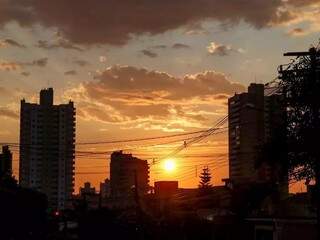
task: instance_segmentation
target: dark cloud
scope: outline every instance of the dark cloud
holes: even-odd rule
[[[175,49],[187,49],[192,48],[189,45],[181,43],[175,43],[171,46],[165,45],[156,45],[151,47],[152,49],[163,50],[170,48]]]
[[[176,78],[164,72],[153,71],[149,71],[143,68],[137,68],[129,66],[114,66],[109,68],[100,75],[95,77],[96,79],[100,80],[99,84],[104,87],[112,91],[117,91],[121,92],[125,91],[135,91],[154,92],[163,93],[165,92],[170,95],[170,98],[187,98],[206,95],[211,95],[224,93],[228,94],[232,94],[236,91],[244,90],[243,85],[231,82],[223,73],[213,71],[209,71],[193,75],[187,75],[183,78]],[[86,86],[94,86],[95,83],[90,83]]]
[[[149,50],[146,49],[139,51],[144,55],[151,58],[154,58],[158,57],[158,54]]]
[[[26,77],[30,76],[30,72],[21,72],[21,76],[22,75]]]
[[[26,48],[26,46],[22,44],[21,44],[16,41],[12,39],[3,39],[5,40],[0,40],[0,47],[3,46],[3,47],[10,46],[21,48]]]
[[[48,58],[42,58],[35,60],[29,63],[27,62],[25,63],[21,63],[22,65],[31,66],[45,67],[46,66],[48,62]]]
[[[230,0],[226,1],[216,0],[164,0],[160,1],[140,0],[136,1],[128,0],[67,0],[17,0],[13,1],[9,0],[0,0],[0,27],[11,21],[16,21],[23,26],[31,26],[35,24],[40,24],[45,27],[56,27],[62,36],[74,43],[87,44],[106,44],[123,45],[135,35],[139,35],[147,33],[153,35],[158,34],[181,27],[196,25],[200,22],[207,20],[214,20],[229,26],[235,25],[242,21],[250,24],[256,28],[268,27],[272,25],[286,22],[296,17],[287,8],[289,4],[295,7],[305,6],[320,1],[310,0],[293,0],[289,1],[275,0]]]
[[[18,118],[19,120],[19,114],[16,112],[6,107],[1,107],[0,105],[0,117],[5,117],[17,120]]]
[[[291,30],[288,32],[289,37],[290,36],[301,36],[306,34],[304,33],[306,33],[304,29],[300,28],[295,28]]]
[[[171,47],[174,49],[188,49],[191,47],[189,45],[180,43],[176,43]]]
[[[48,41],[43,40],[39,40],[36,46],[36,47],[49,50],[60,48],[74,50],[79,51],[83,51],[83,49],[73,44],[66,40],[62,39],[61,39],[56,42],[58,43],[48,43]]]
[[[90,65],[90,63],[84,60],[75,60],[72,62],[81,67],[83,67],[89,65]]]
[[[76,75],[77,73],[77,71],[73,70],[68,71],[64,72],[64,75]]]

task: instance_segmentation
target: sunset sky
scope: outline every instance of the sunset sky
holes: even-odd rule
[[[19,142],[19,115],[20,101],[23,97],[28,101],[37,102],[40,89],[53,86],[55,93],[55,103],[62,103],[72,99],[77,107],[77,143],[85,143],[161,136],[206,130],[227,113],[227,98],[235,93],[244,91],[250,82],[264,83],[270,81],[277,76],[277,66],[290,60],[282,56],[285,51],[305,50],[312,44],[318,44],[320,25],[320,0],[132,0],[0,0],[0,142]],[[76,192],[82,183],[88,180],[96,186],[109,175],[109,151],[123,149],[139,157],[149,160],[151,165],[151,184],[154,180],[179,179],[181,187],[196,187],[199,180],[197,176],[204,165],[210,165],[214,184],[219,184],[228,173],[226,132],[222,132],[190,147],[173,157],[176,162],[176,170],[166,173],[158,160],[153,166],[153,159],[161,159],[182,144],[183,140],[197,135],[116,144],[78,145],[77,152],[105,152],[95,155],[86,153],[78,154],[76,161]],[[15,148],[14,173],[18,172],[18,152]]]

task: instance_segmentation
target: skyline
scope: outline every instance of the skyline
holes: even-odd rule
[[[97,1],[62,4],[62,1],[56,2],[54,7],[49,1],[29,1],[25,4],[19,1],[12,5],[6,0],[0,0],[4,8],[0,10],[0,117],[2,124],[0,131],[0,142],[18,142],[19,120],[19,100],[25,98],[29,101],[37,101],[37,94],[41,88],[53,86],[56,92],[55,103],[62,103],[71,99],[75,102],[77,110],[77,142],[83,142],[138,138],[142,136],[157,136],[208,129],[218,119],[227,113],[226,99],[236,92],[244,91],[249,82],[267,82],[277,76],[277,66],[288,61],[281,54],[291,50],[303,50],[316,43],[320,26],[318,20],[320,1],[315,0],[267,1],[235,1],[231,4],[214,1],[177,1],[173,3],[167,1],[148,3],[142,0],[140,9],[129,2],[105,1],[102,8]],[[76,162],[77,172],[100,172],[102,168],[106,170],[108,158],[87,160],[79,158]],[[226,135],[210,138],[211,144],[203,155],[227,154]],[[95,186],[103,179],[98,175],[83,174],[76,177],[76,191],[85,179],[91,179]],[[123,21],[111,20],[114,15],[102,10],[110,9],[108,3],[116,9],[113,13],[123,17]],[[213,175],[213,180],[216,185],[228,170],[226,168]],[[143,150],[139,149],[131,152],[139,157],[151,153],[155,149]],[[177,164],[191,164],[184,157],[179,158]],[[193,183],[182,183],[186,186],[196,186],[199,180],[194,178]],[[197,155],[199,150],[191,150],[181,154]],[[167,148],[157,152],[160,157],[171,150]],[[14,152],[15,175],[17,173],[17,153]],[[85,148],[92,151],[105,151],[110,149],[96,147],[97,149]],[[155,10],[164,12],[164,16],[153,14]],[[179,14],[174,11],[164,11],[168,9],[180,9]],[[85,11],[87,6],[95,15]],[[202,158],[204,164],[209,160]],[[132,145],[122,147],[129,149]],[[82,24],[83,28],[74,23]],[[200,158],[192,162],[199,162]],[[26,15],[29,10],[32,14]]]

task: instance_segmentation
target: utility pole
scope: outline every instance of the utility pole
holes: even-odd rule
[[[309,68],[310,74],[310,78],[307,79],[312,82],[307,83],[312,86],[312,90],[317,94],[310,94],[311,96],[312,105],[311,109],[312,113],[312,120],[313,129],[319,137],[320,131],[320,98],[319,94],[320,90],[320,50],[314,47],[313,47],[308,50],[310,51],[302,52],[289,52],[284,54],[284,56],[295,57],[299,58],[308,57],[310,60]],[[312,154],[314,158],[315,187],[316,202],[317,212],[317,228],[318,234],[317,239],[320,240],[320,150],[319,143],[315,137],[312,143]],[[279,73],[283,75],[287,71],[297,73],[300,71],[302,72],[306,70],[305,68],[294,69],[290,70],[283,70],[281,65]]]

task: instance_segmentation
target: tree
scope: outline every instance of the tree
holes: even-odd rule
[[[316,196],[318,220],[318,229],[320,229],[320,149],[319,145],[320,127],[320,50],[313,47],[308,52],[288,53],[284,56],[297,56],[296,60],[285,67],[280,65],[279,72],[279,85],[282,90],[287,108],[287,139],[288,153],[287,164],[289,169],[289,173],[292,178],[296,180],[305,180],[308,182],[314,178],[316,182]],[[320,232],[318,237],[320,240]]]
[[[211,180],[211,175],[209,167],[207,166],[208,167],[204,167],[200,176],[200,180],[199,187],[201,189],[208,189],[212,187],[211,182],[210,184]]]

